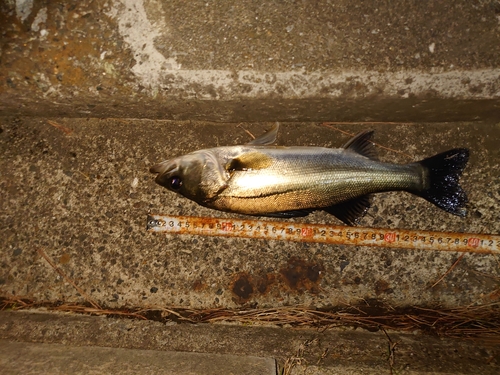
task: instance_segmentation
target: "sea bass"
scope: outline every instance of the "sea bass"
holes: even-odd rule
[[[277,217],[292,217],[305,216],[316,210],[324,210],[349,225],[355,225],[370,207],[370,194],[391,191],[405,191],[423,198],[449,213],[461,216],[466,214],[467,195],[459,184],[459,178],[468,161],[469,149],[458,148],[447,151],[421,161],[403,165],[381,162],[377,159],[375,147],[371,141],[374,131],[363,131],[350,140],[340,149],[317,147],[288,147],[270,146],[276,139],[278,128],[277,124],[273,129],[246,145],[218,147],[200,150],[154,165],[149,171],[157,174],[156,183],[203,206],[223,211],[251,215]]]

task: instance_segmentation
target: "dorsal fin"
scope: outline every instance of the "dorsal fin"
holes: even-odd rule
[[[277,121],[276,124],[268,131],[267,132],[248,143],[246,144],[249,145],[269,145],[275,142],[276,140],[279,127],[279,123]]]
[[[378,160],[378,158],[374,144],[371,140],[373,136],[374,132],[373,130],[367,130],[359,133],[348,141],[343,147],[345,150],[355,152],[373,160]]]
[[[274,160],[267,155],[258,151],[251,151],[242,154],[228,161],[225,167],[226,170],[230,172],[236,170],[240,171],[249,170],[256,170],[263,169],[269,167]]]
[[[370,206],[371,200],[369,195],[365,195],[351,200],[340,203],[330,207],[324,208],[323,210],[333,215],[346,224],[353,226],[357,224],[361,218],[365,215],[368,210]]]

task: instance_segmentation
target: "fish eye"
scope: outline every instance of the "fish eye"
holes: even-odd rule
[[[169,182],[170,186],[173,190],[177,190],[181,188],[182,184],[182,180],[181,178],[177,176],[172,176]]]

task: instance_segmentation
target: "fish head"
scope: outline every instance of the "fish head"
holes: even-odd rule
[[[228,174],[219,160],[217,153],[210,150],[201,150],[195,152],[159,163],[150,168],[150,172],[154,173],[158,173],[155,182],[171,191],[178,193],[189,199],[201,204],[205,203],[214,197],[227,186]]]

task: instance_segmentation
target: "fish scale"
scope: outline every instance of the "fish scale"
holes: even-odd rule
[[[422,182],[415,165],[398,165],[378,162],[354,153],[344,154],[338,150],[322,148],[305,150],[310,153],[304,156],[304,147],[291,148],[267,148],[262,150],[263,154],[272,160],[270,165],[264,169],[234,171],[228,182],[228,186],[217,198],[217,205],[224,210],[257,214],[269,211],[282,211],[326,207],[363,195],[387,190],[409,190],[419,188]]]

